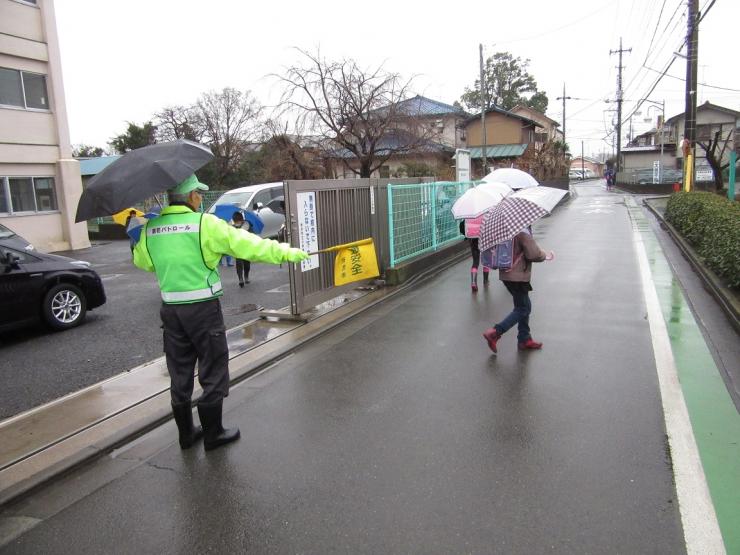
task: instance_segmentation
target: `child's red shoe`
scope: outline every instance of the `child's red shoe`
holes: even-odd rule
[[[483,334],[483,338],[487,341],[488,345],[492,352],[497,353],[497,341],[501,338],[501,334],[499,334],[495,328],[488,328]]]
[[[518,344],[518,349],[522,351],[527,350],[537,350],[542,349],[543,343],[534,341],[531,337],[524,342]]]

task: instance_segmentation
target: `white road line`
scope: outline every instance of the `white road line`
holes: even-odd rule
[[[267,293],[283,293],[290,292],[290,286],[289,284],[285,284],[276,288],[265,291]]]
[[[634,230],[633,235],[641,276],[662,400],[664,416],[673,465],[673,469],[687,554],[720,555],[726,552],[687,410],[658,297],[651,275],[647,255],[640,231]]]

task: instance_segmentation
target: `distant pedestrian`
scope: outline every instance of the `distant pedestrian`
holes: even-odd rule
[[[510,270],[499,270],[499,278],[512,296],[514,307],[511,313],[493,327],[486,330],[483,335],[493,353],[497,353],[497,342],[514,324],[518,325],[518,350],[542,349],[543,344],[532,339],[529,326],[529,318],[531,311],[531,302],[529,298],[529,292],[533,290],[530,283],[532,263],[547,260],[554,258],[554,252],[547,253],[540,248],[529,231],[525,230],[516,235],[513,240],[513,261]]]
[[[615,185],[616,177],[616,171],[612,168],[608,168],[605,172],[606,183],[607,191],[611,191]]]
[[[472,292],[476,293],[478,290],[477,278],[478,274],[478,268],[480,264],[479,235],[480,226],[484,215],[482,215],[476,218],[466,219],[460,222],[460,231],[469,240],[472,258],[472,263],[470,275]],[[483,284],[486,288],[489,283],[489,275],[490,269],[484,265],[483,268]]]
[[[249,260],[247,260],[236,258],[235,260],[236,270],[240,287],[243,288],[245,283],[250,283],[249,279],[249,275],[251,264]],[[236,211],[232,217],[232,224],[235,228],[247,231],[251,230],[250,224],[244,221],[244,217],[241,212]]]

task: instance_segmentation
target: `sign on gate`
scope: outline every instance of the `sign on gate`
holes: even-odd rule
[[[465,182],[470,181],[471,176],[470,165],[470,151],[463,149],[457,149],[455,154],[456,164],[456,182]]]
[[[298,217],[299,244],[301,249],[307,252],[314,252],[319,250],[318,243],[318,230],[316,214],[316,194],[314,191],[297,193]],[[312,255],[310,258],[301,262],[301,271],[304,272],[319,268],[319,255]]]
[[[661,162],[659,161],[654,161],[653,164],[653,173],[652,180],[653,184],[659,184],[661,181],[661,170],[660,172],[661,166]]]

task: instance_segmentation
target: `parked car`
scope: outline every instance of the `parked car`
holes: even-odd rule
[[[264,224],[264,228],[259,235],[264,238],[279,238],[285,225],[284,190],[282,182],[253,185],[237,188],[226,192],[218,198],[214,204],[208,209],[208,213],[214,213],[217,205],[235,205],[244,210],[252,211],[260,217]]]
[[[569,171],[569,178],[572,179],[584,179],[582,170],[572,169],[570,170]]]
[[[82,323],[88,311],[103,305],[106,301],[105,291],[100,277],[87,262],[56,255],[41,253],[34,249],[21,246],[29,243],[14,233],[9,236],[5,230],[0,237],[0,330],[23,326],[41,320],[57,331],[74,327]]]
[[[4,225],[0,224],[0,240],[4,244],[17,250],[30,251],[35,250],[33,245]]]

